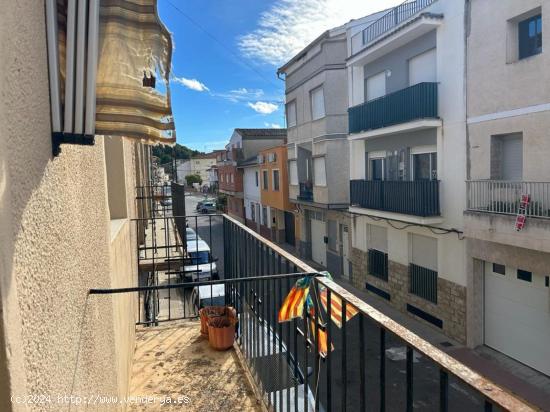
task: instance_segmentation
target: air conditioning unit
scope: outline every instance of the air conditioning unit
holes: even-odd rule
[[[259,164],[263,164],[264,162],[264,156],[262,155],[258,155],[257,160]]]

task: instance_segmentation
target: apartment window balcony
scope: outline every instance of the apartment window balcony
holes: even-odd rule
[[[348,109],[349,117],[349,133],[356,133],[368,131],[409,122],[422,119],[438,119],[438,90],[437,83],[432,83],[424,82],[398,91],[353,107]]]
[[[475,211],[500,214],[515,215],[518,213],[522,195],[528,195],[530,200],[526,210],[527,216],[539,218],[550,218],[550,182],[526,182],[494,180],[473,180],[467,182],[467,190],[468,196],[467,209],[471,211]]]
[[[299,191],[298,200],[305,201],[313,202],[313,185],[311,181],[307,181],[309,182],[303,182],[299,184]]]
[[[440,216],[439,185],[439,181],[435,180],[399,181],[369,180],[352,180],[350,183],[350,197],[352,206],[358,206],[364,208],[425,217],[436,216]]]

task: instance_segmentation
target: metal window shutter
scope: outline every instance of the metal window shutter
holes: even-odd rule
[[[411,234],[412,249],[411,258],[413,264],[436,271],[437,271],[437,239],[421,235]]]
[[[366,79],[366,101],[369,101],[385,95],[386,93],[386,73],[385,71],[370,77]]]
[[[409,62],[409,85],[411,86],[423,82],[437,82],[437,75],[436,50],[435,48],[410,59]]]
[[[388,252],[387,229],[383,227],[369,224],[367,227],[367,248],[376,250],[387,253]]]
[[[502,180],[521,181],[522,179],[523,160],[522,151],[522,138],[518,137],[508,138],[503,140],[502,145]]]

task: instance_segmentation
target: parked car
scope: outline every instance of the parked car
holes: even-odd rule
[[[196,206],[196,211],[199,212],[201,211],[202,206],[204,203],[215,202],[215,200],[213,199],[204,198],[204,199],[198,202]]]
[[[195,306],[197,314],[201,308],[207,306],[221,306],[225,305],[225,286],[222,284],[216,284],[214,285],[204,285],[196,287],[192,290],[191,301]]]
[[[186,241],[188,242],[192,241],[201,240],[201,239],[197,234],[192,228],[187,227],[186,230]]]
[[[187,258],[184,267],[184,277],[188,280],[193,280],[191,281],[217,279],[218,273],[216,263],[217,259],[214,259],[211,254],[210,248],[204,240],[199,240],[197,241],[192,241],[187,244]]]
[[[216,213],[217,211],[217,207],[215,202],[211,201],[209,202],[207,202],[203,203],[200,209],[200,212],[204,214],[209,213]]]

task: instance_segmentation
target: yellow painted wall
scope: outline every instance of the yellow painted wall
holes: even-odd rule
[[[289,200],[288,191],[288,159],[286,146],[279,146],[261,151],[260,154],[264,156],[264,162],[260,166],[261,204],[272,207],[281,210],[292,211],[293,207]],[[272,171],[277,168],[279,171],[279,191],[273,191],[273,175]],[[269,187],[266,191],[263,186],[263,171],[268,170],[269,182]],[[276,153],[277,158],[275,162],[268,162],[268,157],[269,153]]]

